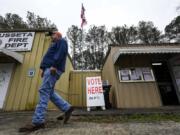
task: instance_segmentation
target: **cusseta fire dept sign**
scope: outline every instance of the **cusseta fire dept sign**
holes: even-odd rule
[[[34,38],[35,32],[0,32],[0,50],[2,49],[6,49],[14,51],[31,51],[32,46]]]

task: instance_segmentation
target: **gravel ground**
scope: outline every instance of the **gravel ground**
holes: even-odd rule
[[[171,121],[157,122],[147,122],[143,123],[137,122],[126,122],[106,123],[102,123],[82,122],[78,121],[78,116],[73,116],[69,123],[65,125],[62,124],[61,121],[57,121],[54,116],[48,118],[47,124],[45,129],[41,129],[37,131],[29,133],[27,134],[30,135],[81,135],[180,135],[180,123],[178,122]],[[18,133],[18,128],[22,126],[23,126],[31,120],[31,114],[27,115],[17,115],[13,114],[15,115],[0,115],[0,135],[24,135],[28,133]]]
[[[66,135],[180,135],[180,124],[178,123],[171,122],[161,123],[125,123],[121,124],[121,123],[108,124],[100,123],[102,124],[93,123],[89,123],[85,122],[81,123],[82,122],[75,122],[77,123],[72,123],[68,125],[64,126],[58,126],[54,128],[48,128],[44,130],[40,130],[30,134],[33,135],[41,135],[39,134],[48,135],[57,135],[61,134]]]

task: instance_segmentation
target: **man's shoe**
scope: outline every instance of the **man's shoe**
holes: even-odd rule
[[[36,125],[34,124],[29,124],[23,127],[19,128],[19,132],[31,132],[37,130],[41,128],[45,128],[45,124],[43,123],[41,124]]]
[[[71,116],[73,111],[74,111],[74,108],[73,107],[69,107],[71,108],[65,112],[64,119],[63,123],[66,124],[68,120],[69,120]]]
[[[64,114],[62,114],[56,118],[58,119],[56,120],[63,120],[64,118]]]

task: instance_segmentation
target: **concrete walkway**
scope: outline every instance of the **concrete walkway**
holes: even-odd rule
[[[85,108],[83,109],[77,109],[73,112],[73,116],[69,122],[68,124],[64,125],[59,121],[56,120],[56,116],[60,115],[62,113],[58,111],[48,111],[47,120],[47,124],[45,129],[41,129],[37,131],[29,133],[28,134],[29,135],[85,135],[139,135],[179,135],[180,131],[180,123],[178,122],[171,121],[151,122],[152,121],[146,122],[135,122],[137,121],[131,122],[115,122],[107,123],[109,122],[100,123],[92,122],[90,118],[88,121],[84,121],[84,122],[80,120],[80,116],[95,116],[104,115],[102,116],[110,115],[114,116],[115,115],[119,115],[142,114],[166,113],[170,114],[174,113],[176,114],[180,114],[180,108],[178,107],[165,107],[167,108],[162,107],[164,108],[144,109],[113,109],[104,111],[94,110],[90,112],[87,112]],[[1,110],[0,115],[0,135],[28,135],[26,134],[28,133],[23,134],[18,132],[18,129],[26,124],[31,122],[33,111],[11,112],[2,112]]]

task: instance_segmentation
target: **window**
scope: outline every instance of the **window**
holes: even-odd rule
[[[134,68],[135,67],[131,68],[127,68],[121,69],[118,71],[120,82],[144,82],[151,81],[155,81],[154,78],[154,76],[151,68],[147,67],[140,67]]]

